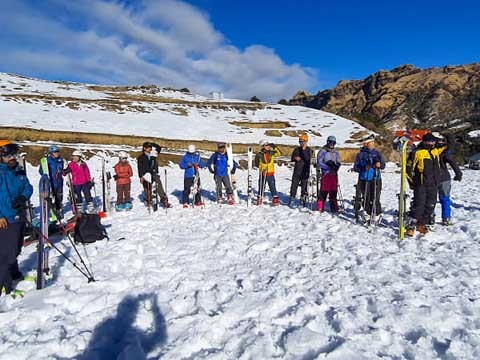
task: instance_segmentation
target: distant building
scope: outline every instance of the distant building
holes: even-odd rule
[[[224,94],[222,92],[218,92],[214,91],[216,92],[210,92],[209,94],[212,99],[218,101],[222,101],[224,98]]]

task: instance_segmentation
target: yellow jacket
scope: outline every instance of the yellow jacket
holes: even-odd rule
[[[273,146],[271,150],[266,151],[262,150],[256,154],[254,165],[258,167],[260,172],[264,173],[268,176],[274,175],[274,163],[275,157],[283,155],[277,146]]]

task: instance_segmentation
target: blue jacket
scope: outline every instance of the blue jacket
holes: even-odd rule
[[[214,152],[207,162],[207,164],[209,171],[217,176],[223,177],[224,176],[228,176],[228,157],[227,153]],[[234,160],[233,165],[232,174],[235,173],[237,166],[236,162]],[[213,169],[212,167],[213,164]]]
[[[6,218],[8,223],[19,222],[20,220],[17,216],[17,212],[12,208],[12,203],[18,196],[23,195],[26,199],[30,198],[33,192],[33,188],[26,177],[24,170],[17,167],[12,169],[5,164],[0,164],[0,218]],[[1,245],[1,238],[0,243]]]
[[[362,147],[359,153],[357,154],[354,165],[354,171],[359,173],[359,180],[371,181],[375,178],[380,179],[381,177],[380,172],[375,172],[374,164],[379,161],[381,165],[380,169],[385,169],[385,162],[381,153],[375,149],[370,150],[366,147]]]
[[[322,176],[330,172],[336,172],[339,168],[341,164],[339,154],[337,150],[328,148],[329,147],[324,146],[317,156],[317,166],[322,172]]]
[[[47,156],[47,161],[48,165],[50,182],[55,192],[63,189],[63,173],[64,161],[62,157],[56,158],[51,156]],[[39,169],[40,175],[43,175],[43,170],[40,164]]]
[[[205,168],[205,165],[199,154],[200,153],[187,153],[181,158],[180,165],[179,163],[180,168],[185,170],[185,174],[184,177],[187,178],[194,178],[195,175],[194,164],[198,164],[200,168]]]

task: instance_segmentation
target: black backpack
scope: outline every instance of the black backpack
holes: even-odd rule
[[[101,240],[108,237],[106,231],[101,224],[99,214],[82,214],[75,224],[74,233],[74,241],[77,243],[92,243],[98,240]]]

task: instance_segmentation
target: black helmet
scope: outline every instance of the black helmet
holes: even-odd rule
[[[151,148],[153,147],[151,142],[147,142],[149,141],[143,143],[143,147],[144,149],[147,148]]]

